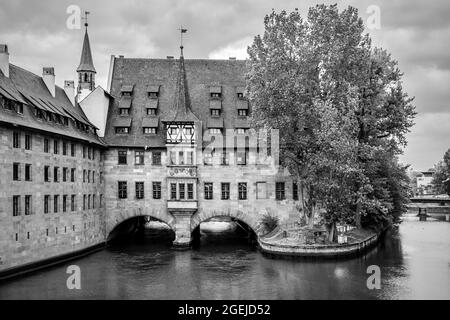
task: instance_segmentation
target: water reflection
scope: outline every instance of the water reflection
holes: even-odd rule
[[[157,242],[154,234],[110,247],[102,251],[72,262],[0,284],[0,299],[433,299],[450,299],[450,223],[435,221],[420,222],[414,216],[408,216],[397,230],[390,231],[376,248],[359,258],[343,260],[283,260],[267,258],[249,244],[247,236],[231,232],[222,233],[202,231],[200,246],[188,251],[175,251],[170,248],[170,241]],[[70,264],[80,265],[82,272],[82,290],[67,290],[65,268]],[[381,290],[369,290],[365,284],[368,276],[366,272],[368,265],[377,265],[381,267],[382,285]]]

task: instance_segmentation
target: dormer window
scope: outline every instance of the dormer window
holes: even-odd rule
[[[220,116],[220,109],[211,109],[211,116]]]
[[[222,90],[221,86],[211,86],[210,89],[210,97],[214,99],[220,99],[222,96]]]
[[[159,97],[159,93],[160,85],[148,85],[147,88],[148,97],[152,99],[157,99]]]
[[[143,133],[146,134],[156,134],[156,132],[157,128],[148,127],[144,127],[143,129]]]
[[[221,129],[219,128],[211,128],[210,127],[209,132],[211,135],[217,134],[221,134]]]
[[[243,99],[244,97],[243,93],[242,92],[238,92],[237,94],[237,98],[239,99]]]
[[[122,96],[127,97],[131,97],[131,92],[122,92]]]
[[[238,115],[241,116],[247,116],[248,114],[248,110],[243,109],[239,109],[238,111]]]
[[[129,128],[127,127],[116,127],[115,129],[115,133],[122,134],[128,134],[129,132]]]
[[[133,89],[133,85],[123,85],[121,88],[121,92],[122,96],[127,97],[131,97]]]
[[[148,108],[147,109],[147,115],[156,115],[156,109]]]
[[[125,108],[120,108],[119,111],[120,115],[129,115],[129,109]]]

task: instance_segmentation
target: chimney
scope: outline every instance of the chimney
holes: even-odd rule
[[[75,104],[75,90],[74,81],[69,80],[65,80],[64,83],[64,91],[67,96],[73,105]]]
[[[42,75],[43,80],[52,96],[55,97],[55,77],[54,68],[52,67],[44,67],[43,70],[43,77]]]
[[[9,57],[8,46],[5,44],[0,44],[0,69],[4,75],[4,76],[9,78]]]

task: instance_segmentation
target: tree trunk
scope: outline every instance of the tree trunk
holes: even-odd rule
[[[358,202],[356,206],[355,218],[355,222],[356,228],[360,229],[361,227],[361,204]]]
[[[337,237],[336,222],[330,223],[332,224],[327,225],[328,233],[328,241],[332,242],[333,243],[337,242]]]
[[[308,226],[309,228],[313,228],[314,226],[315,210],[315,209],[312,205],[309,209],[310,212],[308,220]]]

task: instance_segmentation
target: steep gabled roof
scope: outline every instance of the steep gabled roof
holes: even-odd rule
[[[166,120],[195,121],[197,117],[206,130],[210,113],[211,87],[220,87],[223,128],[228,129],[234,128],[238,117],[237,107],[238,103],[237,93],[245,84],[246,61],[238,60],[184,59],[148,59],[119,57],[114,59],[110,93],[113,97],[109,108],[105,133],[105,140],[110,146],[165,147],[166,138],[162,132],[163,124]],[[157,106],[157,115],[159,119],[159,134],[152,136],[143,134],[142,125],[142,119],[147,117],[146,109]],[[128,116],[119,115],[119,104],[122,97],[121,89],[123,85],[134,85],[132,96],[132,105]],[[113,122],[117,117],[128,117],[132,119],[130,134],[116,134]],[[158,87],[159,91],[157,103],[148,95],[148,87]],[[180,81],[184,76],[185,80],[183,89]]]
[[[77,68],[77,72],[88,71],[90,71],[96,73],[96,71],[93,62],[88,33],[86,27],[84,38],[79,67]]]
[[[51,95],[43,80],[40,76],[14,65],[10,64],[10,74],[9,78],[5,77],[0,73],[0,92],[3,96],[2,90],[6,91],[15,98],[21,98],[14,100],[24,103],[32,108],[24,108],[24,115],[20,116],[14,113],[8,112],[0,112],[0,121],[11,123],[35,129],[63,135],[76,139],[79,139],[103,145],[103,141],[99,140],[98,136],[92,133],[85,132],[70,126],[57,125],[53,122],[37,120],[34,114],[34,107],[74,119],[88,125],[93,126],[88,119],[82,110],[78,105],[73,106],[63,89],[55,85],[55,98]],[[4,95],[9,99],[8,95]]]

